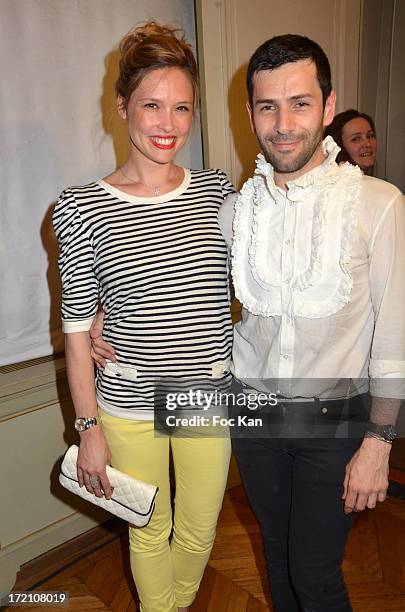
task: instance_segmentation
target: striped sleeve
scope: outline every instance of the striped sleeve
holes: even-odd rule
[[[58,262],[62,283],[62,307],[61,311],[63,331],[69,333],[89,330],[94,316],[98,307],[98,282],[94,272],[94,252],[88,234],[85,230],[74,196],[69,190],[65,190],[61,195],[55,208],[53,216],[53,222],[60,249],[60,253]]]
[[[235,193],[227,197],[222,205],[219,210],[218,217],[219,225],[222,233],[228,248],[229,253],[232,245],[233,231],[233,226],[234,210],[235,202],[239,194]]]
[[[220,181],[222,191],[222,195],[224,199],[230,194],[234,193],[235,189],[233,185],[224,171],[219,169],[215,169],[216,173]]]

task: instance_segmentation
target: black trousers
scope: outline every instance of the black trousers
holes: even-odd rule
[[[264,546],[272,597],[276,612],[348,612],[352,610],[345,586],[341,569],[345,546],[354,515],[344,515],[342,497],[345,467],[360,445],[362,438],[357,435],[360,427],[356,426],[356,437],[336,438],[319,438],[311,428],[311,437],[272,438],[268,437],[255,438],[243,437],[243,432],[234,431],[233,448],[248,497],[260,525]],[[363,412],[364,428],[367,420],[365,407],[360,402],[354,401],[354,409],[357,421],[359,410]],[[285,413],[288,421],[288,405]]]

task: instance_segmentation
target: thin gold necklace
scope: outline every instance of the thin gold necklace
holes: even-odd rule
[[[154,186],[153,188],[147,185],[145,185],[146,187],[152,191],[154,197],[160,196],[161,190],[159,186]],[[125,178],[129,181],[133,183],[137,184],[141,181],[135,181],[125,174],[121,167],[120,166],[119,170],[124,177]]]

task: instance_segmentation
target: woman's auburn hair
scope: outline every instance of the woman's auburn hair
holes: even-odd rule
[[[122,98],[126,108],[133,92],[138,86],[147,73],[158,68],[175,67],[184,70],[190,80],[193,90],[195,105],[198,97],[198,72],[197,65],[191,45],[187,41],[183,30],[167,24],[160,24],[152,20],[131,30],[121,41],[119,45],[120,58],[119,65],[119,74],[116,84],[116,95]]]
[[[336,162],[339,163],[348,162],[354,165],[356,165],[343,143],[343,127],[350,121],[357,118],[364,118],[369,124],[375,134],[375,125],[372,117],[366,113],[360,112],[356,109],[348,109],[335,116],[331,124],[325,128],[324,136],[331,136],[341,149],[336,158]]]

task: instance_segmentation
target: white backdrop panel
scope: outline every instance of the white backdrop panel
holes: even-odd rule
[[[0,227],[0,366],[57,352],[62,349],[59,315],[60,288],[57,269],[57,246],[51,227],[52,208],[61,190],[68,185],[86,183],[106,175],[125,159],[127,144],[125,129],[116,117],[113,87],[117,71],[117,42],[137,22],[151,18],[182,25],[194,44],[194,2],[189,0],[0,0],[0,62],[2,81],[0,96],[0,186],[1,192]],[[193,137],[178,161],[185,165],[200,169],[202,160],[199,125],[196,125]]]

